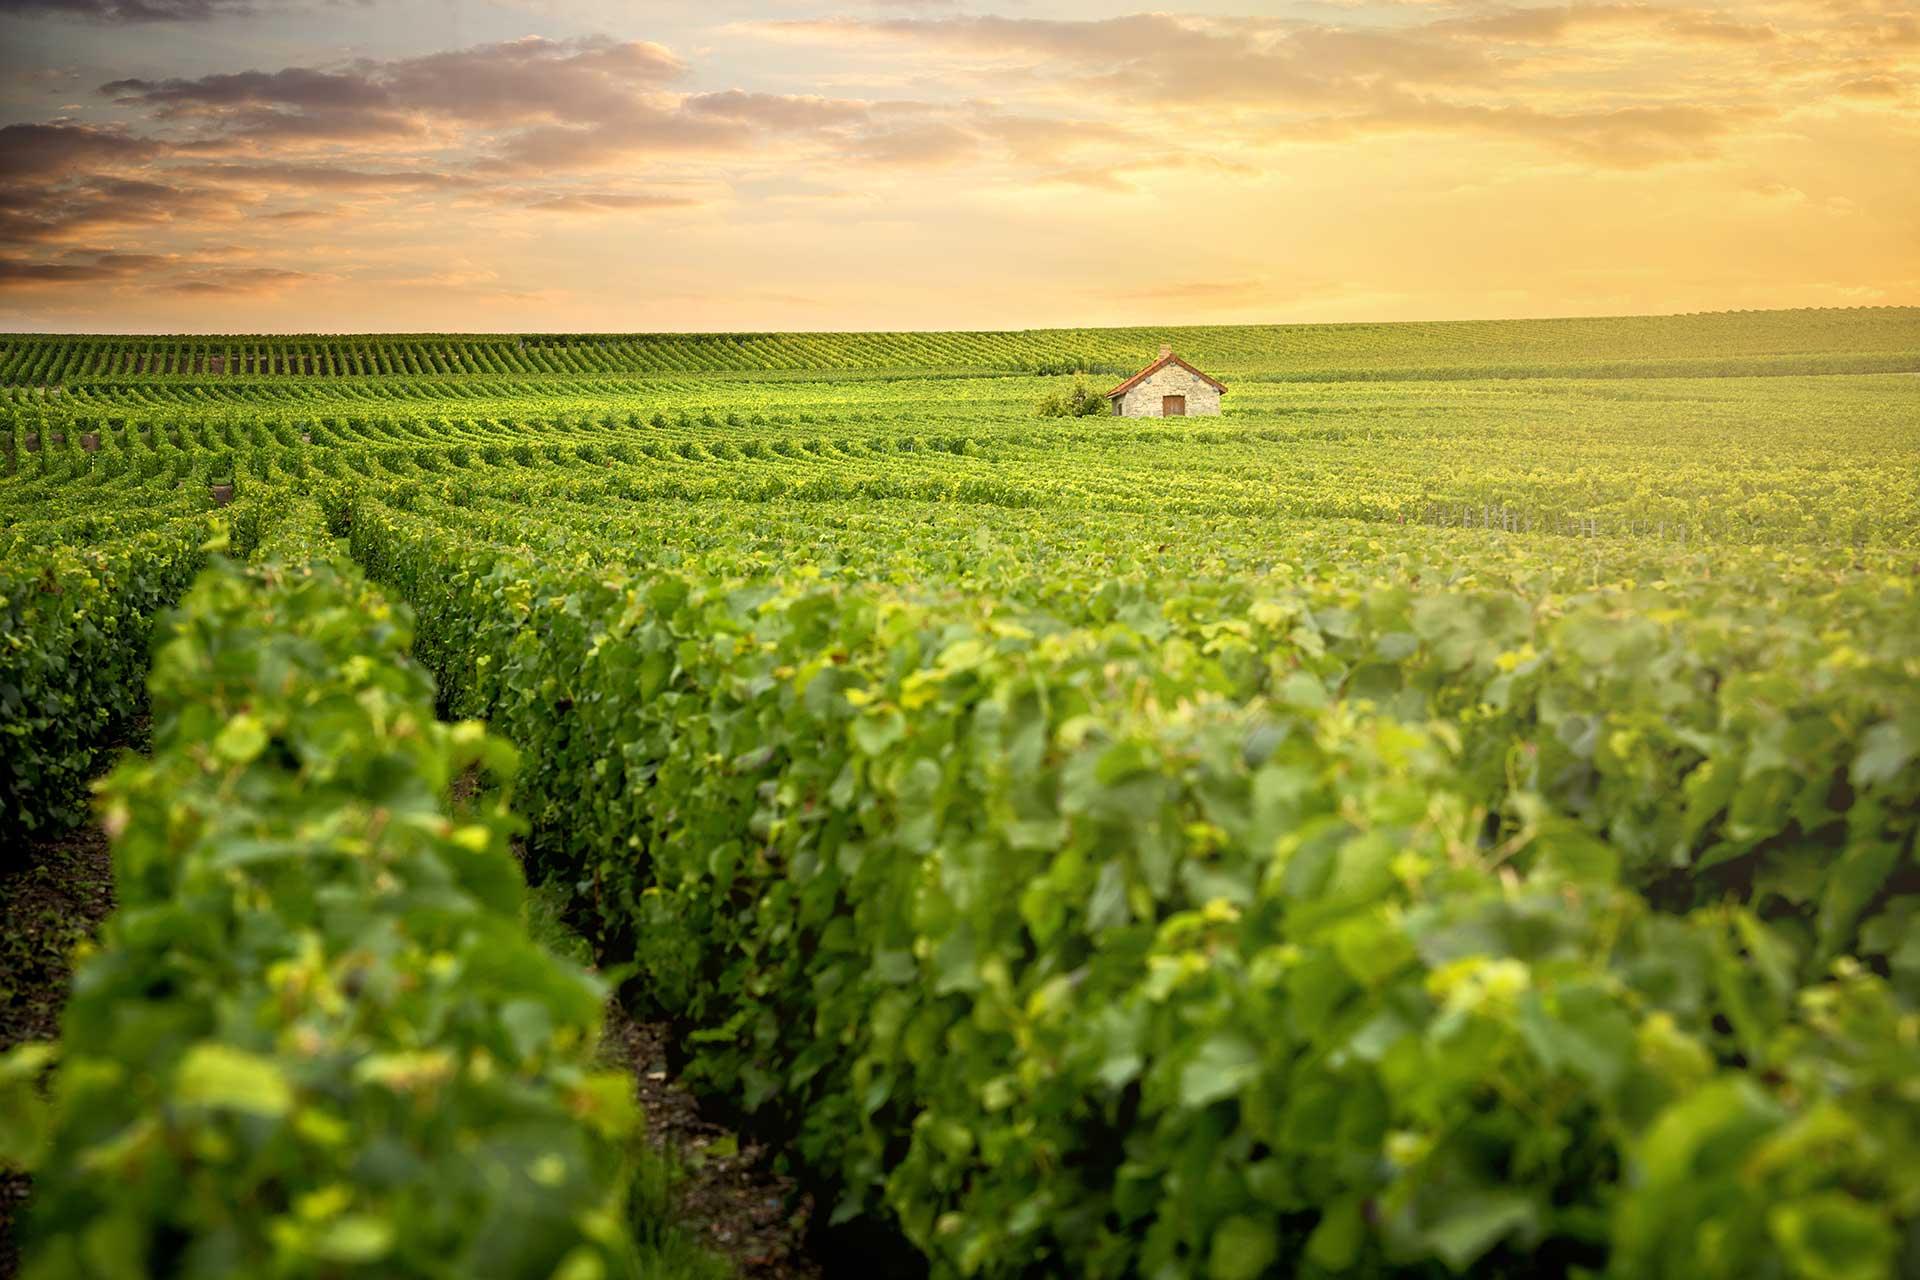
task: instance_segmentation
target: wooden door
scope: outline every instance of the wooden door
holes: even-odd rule
[[[1184,395],[1168,395],[1163,397],[1163,417],[1185,416],[1186,408]]]

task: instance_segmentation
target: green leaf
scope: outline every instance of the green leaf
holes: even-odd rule
[[[267,744],[268,737],[264,724],[256,717],[245,712],[233,717],[215,739],[213,749],[218,756],[232,764],[245,764],[259,756]]]
[[[976,946],[973,931],[968,927],[963,925],[954,929],[935,950],[932,965],[936,995],[979,990],[981,983],[977,970]]]
[[[501,1006],[499,1016],[502,1027],[507,1031],[515,1052],[522,1059],[529,1058],[541,1049],[552,1034],[553,1026],[551,1012],[545,1003],[539,1000],[528,998],[508,1001]]]
[[[205,1042],[196,1045],[183,1056],[175,1072],[173,1094],[176,1103],[237,1110],[268,1117],[283,1116],[293,1105],[293,1089],[275,1060],[219,1043]]]
[[[1769,1231],[1798,1276],[1811,1280],[1890,1280],[1900,1239],[1886,1209],[1874,1209],[1840,1192],[1826,1192],[1775,1206],[1768,1214]]]
[[[45,1042],[27,1042],[0,1055],[0,1166],[32,1171],[43,1152],[53,1118],[51,1103],[40,1091],[40,1079],[57,1060],[58,1046]]]
[[[1086,909],[1086,922],[1089,932],[1096,934],[1126,924],[1129,918],[1126,890],[1125,868],[1120,860],[1114,859],[1103,864],[1088,899]]]
[[[1916,754],[1916,747],[1899,723],[1887,721],[1874,726],[1861,735],[1861,746],[1851,766],[1850,779],[1854,786],[1864,788],[1876,786],[1893,780],[1905,770]]]
[[[871,980],[886,985],[901,985],[914,981],[918,975],[918,968],[912,955],[907,949],[886,949],[875,953],[870,971]]]
[[[1244,1038],[1229,1032],[1219,1032],[1209,1037],[1182,1070],[1180,1078],[1180,1099],[1188,1107],[1203,1107],[1237,1092],[1260,1072],[1260,1061],[1257,1047]]]
[[[1685,1186],[1703,1179],[1722,1176],[1738,1166],[1757,1141],[1781,1125],[1787,1113],[1750,1080],[1735,1077],[1706,1085],[1662,1112],[1640,1147],[1640,1158],[1646,1168],[1649,1187]]]
[[[1150,772],[1156,768],[1159,761],[1148,744],[1130,740],[1114,744],[1101,754],[1095,766],[1094,777],[1101,784],[1109,787],[1137,774]]]
[[[1346,1197],[1337,1201],[1326,1209],[1307,1242],[1306,1257],[1315,1265],[1334,1272],[1344,1271],[1356,1262],[1365,1238],[1365,1223],[1362,1201],[1356,1197]]]
[[[392,1250],[396,1237],[394,1226],[385,1220],[366,1214],[346,1214],[332,1221],[319,1235],[314,1244],[315,1253],[324,1260],[346,1264],[357,1264],[373,1262],[385,1256]]]
[[[1522,997],[1519,1025],[1531,1048],[1549,1070],[1570,1072],[1589,1079],[1600,1089],[1610,1092],[1619,1085],[1631,1063],[1634,1050],[1634,1026],[1630,1016],[1602,992],[1576,988],[1558,993],[1555,1012],[1550,1013],[1540,993],[1529,991]]]
[[[1537,1214],[1531,1199],[1517,1193],[1484,1193],[1464,1196],[1450,1202],[1442,1216],[1422,1233],[1433,1252],[1455,1271],[1462,1271],[1502,1240],[1512,1234],[1529,1232],[1536,1226]]]
[[[1279,1240],[1272,1222],[1243,1215],[1236,1215],[1226,1219],[1214,1230],[1208,1255],[1208,1275],[1211,1280],[1256,1280],[1279,1256]]]
[[[905,738],[907,730],[906,720],[897,709],[887,708],[869,711],[852,721],[852,733],[855,744],[863,754],[873,757],[881,757],[894,745]]]
[[[1281,682],[1277,691],[1277,697],[1283,704],[1307,710],[1317,710],[1328,706],[1330,701],[1325,685],[1308,671],[1296,671],[1287,675]]]

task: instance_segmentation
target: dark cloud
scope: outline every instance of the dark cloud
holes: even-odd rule
[[[78,251],[74,256],[90,257],[96,266],[127,274],[151,271],[168,266],[178,261],[178,255],[96,251]]]
[[[32,261],[13,258],[0,258],[0,289],[78,283],[95,283],[121,278],[125,273],[90,263]]]
[[[289,67],[280,71],[213,75],[194,79],[121,79],[101,86],[100,92],[124,104],[137,104],[158,108],[156,115],[164,119],[169,115],[242,106],[283,106],[299,108],[360,109],[391,106],[393,99],[391,93],[363,76]]]
[[[217,250],[192,255],[118,252],[97,250],[69,250],[54,257],[38,260],[0,255],[0,292],[81,284],[134,286],[148,291],[192,295],[239,295],[267,292],[321,279],[311,273],[269,266],[226,266],[207,264],[206,257],[219,255]]]
[[[109,283],[132,280],[169,266],[178,260],[174,255],[121,253],[92,250],[71,250],[51,260],[34,260],[0,256],[0,290],[79,284]]]
[[[173,166],[168,172],[252,191],[270,191],[417,192],[468,188],[477,185],[473,178],[421,169],[397,170],[372,170],[334,164],[281,162],[192,163]]]
[[[354,139],[418,135],[437,122],[490,126],[609,120],[632,112],[637,96],[677,78],[685,68],[667,49],[653,43],[595,38],[566,41],[529,38],[414,58],[383,61],[363,60],[330,70],[297,67],[164,80],[124,79],[102,85],[100,91],[119,104],[146,108],[155,121],[197,122],[225,138]]]
[[[74,124],[17,124],[0,127],[0,182],[37,184],[53,181],[72,173],[98,167],[136,163],[147,160],[161,152],[160,143],[114,131]]]
[[[184,221],[202,222],[235,216],[235,201],[229,196],[148,179],[102,175],[87,175],[49,185],[18,185],[0,194],[0,245],[58,244],[107,232],[151,228]]]
[[[110,23],[136,23],[182,21],[204,21],[218,17],[242,15],[252,11],[253,6],[245,0],[0,0],[0,15],[47,15]]]

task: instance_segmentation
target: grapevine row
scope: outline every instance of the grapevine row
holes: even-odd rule
[[[653,996],[700,1027],[695,1075],[793,1131],[796,1151],[841,1182],[844,1212],[883,1206],[944,1273],[1125,1275],[1170,1269],[1252,1277],[1287,1256],[1326,1266],[1578,1264],[1713,1270],[1776,1246],[1763,1230],[1744,1254],[1706,1256],[1688,1241],[1745,1239],[1748,1216],[1780,1209],[1857,1224],[1890,1259],[1911,1174],[1873,1135],[1893,1058],[1857,1059],[1846,1023],[1897,1020],[1895,995],[1860,963],[1890,964],[1913,900],[1894,889],[1920,797],[1879,746],[1915,720],[1910,596],[1854,630],[1879,646],[1779,697],[1793,712],[1768,723],[1741,688],[1664,731],[1640,709],[1698,697],[1686,656],[1773,685],[1813,659],[1710,608],[1623,637],[1608,606],[1569,599],[1538,621],[1500,595],[1267,599],[1234,617],[1208,609],[1209,648],[1134,622],[1063,631],[1037,616],[821,582],[565,566],[561,557],[477,544],[417,516],[368,503],[351,512],[355,555],[420,611],[419,651],[459,712],[484,715],[523,750],[533,857],[590,892],[611,946],[632,948]],[[1727,1124],[1750,1151],[1833,1122],[1837,1143],[1811,1183],[1732,1159],[1694,1196],[1673,1196]],[[1494,719],[1459,736],[1420,725],[1489,704]],[[1756,763],[1782,734],[1792,738],[1803,775]],[[1684,775],[1709,803],[1663,808]],[[1755,962],[1779,978],[1755,991]]]

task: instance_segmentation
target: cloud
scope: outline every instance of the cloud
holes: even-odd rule
[[[451,289],[436,243],[480,244],[525,257],[527,274],[461,275],[469,297],[586,296],[607,273],[577,260],[597,235],[654,223],[698,252],[761,253],[753,230],[773,225],[819,252],[789,255],[797,276],[839,255],[922,234],[958,244],[996,224],[1017,246],[1055,235],[1093,275],[1106,252],[1087,228],[1111,228],[1120,251],[1177,207],[1200,248],[1162,295],[1125,297],[1127,305],[1250,310],[1258,296],[1209,290],[1205,270],[1270,222],[1313,237],[1341,234],[1315,220],[1391,221],[1355,196],[1367,174],[1385,197],[1439,203],[1550,173],[1565,183],[1634,183],[1657,166],[1678,166],[1671,180],[1749,194],[1762,179],[1808,193],[1793,209],[1878,208],[1885,225],[1910,225],[1899,202],[1874,197],[1892,163],[1850,188],[1788,165],[1760,172],[1761,156],[1832,150],[1845,129],[1849,173],[1912,136],[1920,25],[1900,0],[1758,0],[1742,5],[1632,0],[1540,5],[1527,0],[1350,0],[1288,8],[1289,17],[1152,12],[1084,19],[1039,16],[1033,5],[996,17],[942,0],[865,0],[837,18],[733,26],[727,32],[810,47],[692,68],[680,51],[643,39],[528,37],[405,57],[285,57],[282,64],[169,76],[167,63],[133,58],[77,116],[0,127],[0,284],[119,300],[267,295],[330,280],[329,299],[374,278],[428,295]],[[240,0],[0,0],[0,12],[132,21],[188,20],[243,10]],[[1386,296],[1343,266],[1338,299]],[[622,261],[656,263],[662,242],[640,233]],[[1739,196],[1741,208],[1784,219],[1790,202]],[[1245,214],[1237,232],[1217,223],[1229,209]],[[315,276],[339,257],[341,278]],[[63,81],[44,101],[73,98]],[[819,68],[796,82],[790,63]]]
[[[95,237],[105,232],[154,227],[191,220],[198,224],[235,217],[234,200],[213,193],[140,178],[89,175],[48,183],[25,183],[0,192],[0,244],[17,246],[69,242],[80,237]]]
[[[120,103],[155,107],[160,117],[244,106],[344,109],[360,109],[391,106],[394,95],[365,76],[289,67],[277,72],[249,72],[169,80],[121,79],[102,85],[99,91]]]
[[[1865,99],[1897,99],[1905,96],[1906,86],[1902,81],[1889,74],[1875,74],[1846,80],[1837,85],[1835,92],[1845,97]]]
[[[143,162],[160,153],[160,143],[111,130],[82,125],[54,123],[50,124],[16,124],[0,127],[0,183],[45,183],[85,169]]]
[[[558,170],[587,170],[622,163],[641,156],[738,153],[750,147],[755,134],[746,124],[733,120],[702,117],[638,101],[602,118],[581,123],[551,124],[522,130],[506,137],[491,155],[475,165],[479,171],[500,175],[538,175]]]
[[[141,112],[150,131],[178,154],[284,157],[302,152],[321,157],[348,145],[361,157],[378,152],[448,161],[490,135],[504,140],[497,151],[512,154],[515,141],[540,129],[645,116],[647,97],[685,70],[675,55],[658,44],[594,37],[564,41],[529,38],[406,59],[354,61],[330,67],[291,67],[182,78],[126,78],[103,83],[99,91],[117,106]]]
[[[369,170],[340,164],[262,161],[258,162],[197,162],[172,166],[171,173],[258,193],[263,191],[342,192],[414,192],[462,189],[478,185],[476,178],[424,169]]]
[[[533,37],[406,59],[357,61],[335,69],[299,67],[172,79],[121,79],[102,85],[100,92],[122,105],[146,108],[154,120],[200,122],[215,131],[246,136],[357,137],[372,134],[418,134],[436,123],[515,126],[617,117],[634,108],[638,96],[680,77],[685,67],[670,51],[655,43],[594,37],[561,41]]]
[[[60,122],[0,128],[0,246],[38,247],[41,253],[106,235],[235,221],[244,212],[261,226],[284,227],[383,208],[390,214],[456,198],[473,210],[514,209],[541,216],[643,214],[710,202],[713,193],[637,189],[629,182],[571,188],[553,179],[617,169],[628,180],[635,162],[646,157],[721,159],[746,155],[781,139],[856,156],[858,134],[875,129],[873,105],[859,100],[735,90],[687,93],[673,87],[687,70],[675,53],[652,41],[528,38],[422,56],[183,77],[129,77],[107,81],[99,92],[139,121],[114,129]],[[129,267],[44,259],[12,258],[16,282],[115,284],[128,278]],[[258,292],[289,280],[251,273],[166,277],[164,288],[191,293]],[[888,104],[889,121],[912,116],[912,104]],[[350,198],[357,209],[314,207]],[[521,187],[521,178],[542,178],[532,192]]]
[[[851,158],[887,166],[915,168],[946,165],[976,156],[981,146],[978,134],[951,123],[934,122],[893,127],[867,132],[849,142],[846,152]]]
[[[1740,44],[1760,44],[1769,43],[1779,38],[1779,33],[1771,25],[1743,23],[1718,15],[1682,13],[1673,15],[1661,24],[1661,30],[1674,35],[1692,39]]]
[[[678,56],[657,43],[594,37],[560,41],[534,37],[411,58],[355,61],[331,68],[299,67],[166,79],[128,78],[105,83],[99,91],[120,106],[141,110],[154,126],[174,128],[178,148],[206,154],[314,149],[342,143],[419,154],[466,150],[465,166],[498,175],[596,167],[644,154],[733,153],[750,145],[755,134],[848,120],[863,108],[824,99],[738,92],[682,96],[669,89],[687,70]]]
[[[1216,18],[1162,13],[1084,20],[996,16],[847,17],[763,22],[745,28],[773,40],[828,45],[891,60],[941,58],[947,74],[985,84],[1007,100],[1079,105],[1079,125],[1096,119],[1139,120],[1150,107],[1165,151],[1198,148],[1256,151],[1285,143],[1335,142],[1367,134],[1419,132],[1503,138],[1604,167],[1636,168],[1715,157],[1731,138],[1789,109],[1778,88],[1782,75],[1826,74],[1830,93],[1859,100],[1898,98],[1901,86],[1885,67],[1860,65],[1859,53],[1826,53],[1806,43],[1828,27],[1852,30],[1854,45],[1892,40],[1906,23],[1875,0],[1767,0],[1758,13],[1636,2],[1513,7],[1505,4],[1452,3],[1433,18],[1389,25],[1268,18]],[[926,132],[899,139],[903,159],[963,148],[952,137]],[[869,154],[889,144],[878,135],[859,144]]]
[[[990,16],[867,20],[847,18],[761,23],[750,29],[783,40],[856,46],[878,42],[904,43],[983,59],[988,66],[1070,92],[1089,91],[1128,103],[1282,105],[1316,104],[1357,97],[1369,82],[1385,77],[1402,86],[1479,83],[1497,79],[1498,68],[1483,51],[1463,42],[1395,31],[1258,20],[1207,21],[1156,13],[1095,20],[1063,20]]]
[[[541,212],[590,213],[623,212],[693,207],[704,202],[690,196],[650,193],[580,192],[545,196],[524,202],[523,207]]]
[[[290,269],[266,267],[219,267],[157,281],[150,286],[155,291],[174,294],[206,296],[236,296],[270,293],[315,281],[321,278],[309,273]]]
[[[1426,32],[1453,38],[1504,43],[1560,42],[1577,35],[1615,33],[1714,43],[1765,44],[1779,38],[1779,31],[1765,23],[1747,23],[1732,19],[1719,11],[1669,7],[1647,3],[1591,3],[1524,8],[1502,8],[1462,17],[1436,20],[1425,27]]]
[[[204,21],[219,17],[245,14],[252,11],[252,5],[245,0],[0,0],[0,15],[46,15],[110,23],[139,23],[181,21]]]
[[[296,225],[343,213],[396,212],[459,199],[472,209],[514,209],[541,215],[635,215],[711,202],[729,164],[839,163],[905,171],[985,160],[1030,167],[1036,181],[1103,181],[1077,153],[1125,140],[1114,126],[1022,115],[979,106],[729,89],[687,92],[676,87],[687,71],[679,56],[657,43],[599,37],[565,40],[532,37],[422,56],[180,77],[127,77],[106,81],[98,91],[136,120],[116,129],[54,121],[0,130],[0,245],[53,247],[110,233],[236,220],[243,212],[262,226]],[[700,194],[634,186],[634,166],[652,161],[709,166]],[[45,279],[115,280],[117,273],[51,263]],[[232,291],[238,279],[202,276],[169,287]],[[571,187],[565,179],[612,174],[621,180]],[[358,202],[355,210],[316,208],[346,198]]]
[[[135,279],[169,267],[179,260],[177,255],[109,252],[94,250],[70,250],[51,260],[37,260],[0,256],[0,290],[29,289],[60,285],[108,283]]]
[[[1608,167],[1635,168],[1711,155],[1718,142],[1746,118],[1742,113],[1679,105],[1646,106],[1570,112],[1549,112],[1521,106],[1463,105],[1443,102],[1410,100],[1361,117],[1355,124],[1361,130],[1437,129],[1474,132],[1545,143]]]
[[[0,257],[0,289],[79,283],[92,283],[119,278],[126,273],[92,263],[46,262]]]
[[[999,144],[1016,163],[1044,166],[1061,163],[1077,153],[1106,147],[1114,157],[1141,164],[1149,138],[1133,129],[1107,122],[1062,120],[1052,117],[994,111],[980,114],[972,121],[972,127],[983,137]]]
[[[694,117],[724,120],[781,133],[812,130],[860,123],[870,119],[872,108],[867,102],[806,95],[790,95],[728,91],[692,95],[683,101],[682,109]]]

